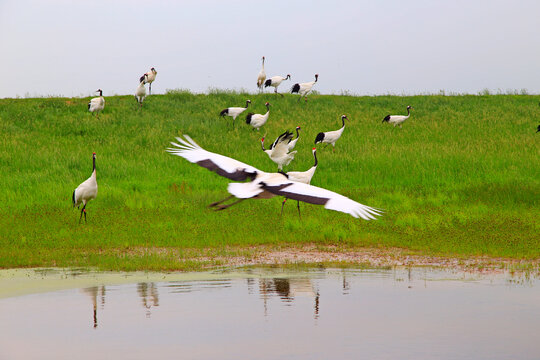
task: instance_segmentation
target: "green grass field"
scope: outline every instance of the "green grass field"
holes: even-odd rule
[[[197,95],[182,91],[172,91],[167,94],[148,96],[141,111],[132,96],[106,97],[106,108],[98,118],[87,112],[87,98],[2,99],[0,103],[0,267],[57,266],[89,266],[103,269],[148,270],[191,269],[212,261],[212,256],[245,253],[259,245],[281,248],[311,245],[352,249],[362,247],[400,247],[424,254],[464,257],[481,255],[525,259],[540,258],[540,135],[535,132],[540,120],[538,97],[525,95],[374,97],[311,95],[308,103],[298,102],[296,96],[252,95],[226,92]],[[302,203],[302,220],[297,215],[295,201],[287,202],[284,217],[280,217],[281,198],[246,201],[225,211],[213,212],[206,205],[225,197],[228,180],[164,151],[176,135],[188,134],[207,150],[229,156],[268,172],[277,168],[260,148],[260,137],[265,134],[270,142],[284,130],[302,126],[296,159],[285,170],[305,171],[313,164],[311,149],[317,132],[339,129],[341,113],[350,117],[344,133],[334,150],[317,145],[319,165],[311,184],[336,191],[364,204],[385,209],[385,215],[377,221],[366,221],[320,207]],[[92,151],[97,153],[98,198],[88,204],[88,224],[78,224],[79,212],[71,207],[72,190],[92,174]],[[245,124],[245,115],[238,118],[233,130],[230,118],[219,118],[219,111],[228,106],[242,106],[249,97],[253,103],[249,111],[265,113],[264,101],[272,103],[269,122],[258,133]],[[386,114],[403,114],[408,104],[416,108],[401,129],[380,122]],[[197,257],[207,256],[202,263]]]

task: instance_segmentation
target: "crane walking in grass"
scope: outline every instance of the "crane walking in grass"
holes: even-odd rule
[[[95,92],[99,93],[99,97],[93,98],[92,98],[88,104],[88,109],[91,113],[95,112],[97,117],[99,118],[99,112],[103,110],[105,106],[105,100],[102,94],[102,91],[103,90],[99,89]]]
[[[280,135],[274,142],[269,149],[264,149],[264,136],[261,140],[261,145],[262,149],[269,157],[273,161],[278,165],[278,171],[282,170],[283,166],[287,166],[294,158],[296,151],[289,152],[288,145],[293,136],[291,132],[287,131]]]
[[[262,67],[258,75],[257,80],[257,88],[258,86],[260,93],[263,89],[263,85],[265,81],[266,77],[266,75],[264,67],[265,58],[263,55],[262,60]]]
[[[387,122],[394,125],[394,127],[398,124],[400,128],[402,127],[402,123],[406,121],[410,116],[410,110],[414,110],[411,106],[407,106],[407,110],[408,114],[406,116],[404,115],[388,115],[381,121],[384,122],[382,123]]]
[[[278,90],[279,85],[285,80],[287,80],[291,78],[290,74],[289,73],[286,77],[278,76],[274,76],[270,78],[265,81],[264,86],[265,88],[271,86],[275,88],[274,92],[275,92],[276,96],[278,94],[282,96],[283,98],[283,94],[278,93],[277,88]]]
[[[312,152],[314,159],[314,164],[311,168],[306,171],[302,172],[287,172],[288,179],[294,181],[302,183],[309,185],[318,165],[318,162],[316,154],[316,148],[312,148]],[[286,202],[288,198],[285,198],[282,203],[281,214],[283,214],[283,209]],[[299,217],[300,217],[300,208],[299,201],[297,201],[297,205]]]
[[[140,83],[136,90],[135,94],[135,98],[141,107],[146,96],[146,90],[145,85],[147,77],[148,77],[147,74],[144,74],[143,79]]]
[[[250,125],[255,129],[259,130],[267,121],[269,117],[269,109],[271,105],[270,103],[266,102],[265,105],[268,111],[264,114],[259,114],[249,113],[246,117],[246,124]]]
[[[170,142],[174,146],[167,149],[170,153],[184,158],[190,162],[195,163],[231,180],[238,181],[251,180],[247,182],[228,183],[228,192],[232,195],[208,206],[218,210],[222,210],[230,207],[246,199],[267,199],[276,196],[283,196],[295,200],[323,206],[328,209],[347,213],[354,217],[360,217],[366,220],[375,219],[382,211],[359,203],[332,191],[295,181],[290,180],[285,173],[266,173],[251,166],[231,158],[204,150],[187,135],[183,138],[177,137],[178,143]],[[235,202],[228,204],[222,204],[233,197],[238,198]],[[264,217],[268,214],[260,214]]]
[[[230,107],[225,109],[220,112],[220,116],[222,117],[229,116],[233,118],[233,122],[232,123],[234,128],[234,120],[242,113],[246,110],[251,102],[250,100],[246,100],[246,106],[244,107]]]
[[[151,95],[151,84],[155,81],[157,73],[157,72],[153,66],[148,72],[144,74],[140,77],[139,82],[143,82],[144,81],[149,84],[149,95]],[[146,79],[145,77],[146,75]]]
[[[79,208],[82,203],[83,207],[80,216],[79,223],[81,222],[83,214],[84,214],[85,224],[86,222],[86,206],[89,201],[96,198],[98,190],[96,175],[96,153],[93,153],[93,171],[90,177],[85,181],[78,186],[73,192],[72,197],[73,207]]]
[[[330,144],[333,146],[333,151],[335,148],[335,144],[337,140],[341,137],[345,128],[345,119],[349,120],[348,119],[346,115],[342,115],[341,118],[342,122],[342,126],[340,129],[333,131],[325,132],[321,132],[317,135],[315,140],[315,144],[319,143],[323,143]]]
[[[291,90],[291,94],[298,93],[301,97],[297,100],[300,101],[303,96],[307,102],[307,95],[311,92],[312,88],[318,80],[319,75],[315,73],[315,80],[311,82],[303,83],[298,83],[294,84]]]

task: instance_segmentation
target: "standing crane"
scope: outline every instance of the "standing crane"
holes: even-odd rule
[[[144,74],[140,77],[139,82],[141,82],[146,81],[149,85],[149,93],[151,96],[151,86],[152,82],[154,82],[156,78],[157,72],[153,66],[148,72]],[[147,76],[145,80],[145,75]]]
[[[291,78],[290,74],[289,73],[286,77],[278,76],[274,76],[270,78],[265,81],[264,86],[265,88],[271,86],[275,88],[274,93],[283,96],[283,94],[278,93],[277,89],[282,82]]]
[[[229,116],[233,118],[233,128],[234,126],[234,121],[240,114],[246,110],[251,102],[250,100],[246,100],[246,104],[245,108],[243,107],[230,107],[225,109],[220,112],[220,116],[222,117]]]
[[[99,118],[99,112],[103,110],[105,106],[105,100],[103,96],[102,95],[102,91],[103,90],[99,89],[95,92],[99,92],[99,97],[93,98],[89,101],[88,105],[88,109],[91,113],[95,112],[97,117]]]
[[[381,121],[384,122],[382,123],[387,122],[394,125],[394,126],[399,125],[401,129],[402,125],[401,124],[407,120],[410,116],[410,109],[415,110],[410,106],[411,105],[407,106],[407,110],[408,114],[406,116],[404,115],[388,115]]]
[[[298,83],[294,84],[291,90],[292,94],[296,93],[300,94],[299,102],[302,97],[305,97],[306,102],[307,100],[307,94],[311,92],[312,88],[318,80],[319,75],[315,73],[315,80],[311,82],[303,83]]]
[[[342,122],[342,126],[340,129],[333,131],[325,132],[321,132],[317,135],[315,140],[315,144],[320,143],[324,143],[331,144],[335,149],[335,144],[336,142],[341,136],[345,128],[345,119],[349,120],[348,119],[346,115],[342,115],[341,118]]]
[[[265,82],[266,76],[265,70],[264,67],[265,58],[263,55],[262,60],[262,67],[258,75],[257,80],[257,86],[259,89],[259,91],[262,91],[264,82]]]
[[[98,187],[96,177],[96,153],[93,153],[93,171],[90,177],[78,186],[73,192],[72,197],[73,207],[79,208],[82,203],[83,206],[80,217],[79,222],[81,222],[83,214],[84,213],[85,224],[86,222],[86,206],[89,201],[96,198],[98,190]]]

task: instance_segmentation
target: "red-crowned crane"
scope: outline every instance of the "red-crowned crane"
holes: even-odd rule
[[[283,166],[287,166],[294,158],[296,151],[289,152],[288,148],[288,144],[294,135],[288,131],[287,131],[279,136],[270,147],[269,149],[264,149],[264,136],[261,140],[261,145],[262,149],[269,157],[273,161],[278,165],[278,171],[282,170]]]
[[[310,184],[310,182],[316,170],[318,163],[316,152],[316,148],[312,148],[312,152],[314,159],[314,164],[311,168],[306,171],[302,172],[287,172],[288,179],[294,181],[306,184]],[[283,208],[287,199],[286,197],[282,203],[281,214],[283,214]],[[299,215],[300,217],[300,208],[299,201],[297,201],[297,206]]]
[[[305,97],[306,102],[308,93],[312,90],[312,88],[318,80],[319,75],[315,73],[315,80],[311,82],[303,83],[297,83],[292,87],[291,92],[292,94],[296,93],[300,94],[300,98],[298,100],[299,102],[302,97]]]
[[[96,177],[96,153],[93,153],[93,171],[90,177],[78,186],[73,192],[72,197],[73,207],[79,208],[82,203],[83,206],[80,217],[79,222],[81,222],[82,217],[84,212],[85,223],[86,221],[86,206],[89,201],[96,198],[98,190],[98,187]]]
[[[144,74],[143,79],[138,86],[135,93],[135,97],[141,108],[142,106],[142,104],[146,96],[145,79],[147,78],[147,74]]]
[[[404,115],[388,115],[381,121],[384,122],[382,123],[387,122],[394,125],[394,126],[399,125],[401,129],[402,125],[400,125],[410,117],[410,109],[415,110],[410,106],[411,105],[407,106],[407,110],[408,114],[406,116]]]
[[[170,153],[184,158],[190,162],[195,163],[231,180],[240,181],[250,180],[249,182],[237,183],[229,183],[228,192],[232,195],[222,200],[209,205],[219,211],[225,209],[246,199],[265,199],[277,196],[283,196],[295,200],[318,205],[323,205],[327,209],[343,212],[355,217],[360,217],[366,220],[375,219],[375,216],[380,216],[382,211],[359,203],[332,191],[291,180],[283,173],[266,173],[246,164],[231,158],[204,150],[187,135],[182,138],[178,137],[177,141],[181,144],[170,142],[174,146],[166,150]],[[234,197],[239,199],[229,204],[221,204]]]
[[[151,86],[152,82],[154,82],[156,78],[157,72],[153,66],[148,72],[144,74],[140,77],[139,82],[143,82],[144,81],[149,84],[149,94],[151,94]],[[147,78],[145,80],[145,76],[146,74]]]
[[[288,149],[289,151],[293,150],[299,138],[299,131],[301,128],[302,127],[298,126],[296,128],[296,133],[297,137],[294,139],[289,141],[288,145]]]
[[[264,86],[265,88],[271,86],[275,88],[274,93],[283,96],[283,94],[279,94],[277,90],[280,84],[285,80],[287,80],[291,78],[290,74],[289,73],[286,77],[278,76],[274,76],[270,78],[265,81]]]
[[[259,92],[263,90],[263,85],[265,81],[266,77],[266,75],[264,67],[265,58],[263,55],[262,60],[262,67],[258,75],[257,80],[257,87],[259,88]]]
[[[333,131],[325,132],[321,132],[317,135],[315,140],[315,144],[320,143],[324,143],[331,144],[335,149],[335,144],[336,142],[341,136],[345,128],[345,119],[349,120],[348,119],[346,115],[342,115],[341,118],[342,122],[342,126],[340,129]]]
[[[234,120],[243,112],[248,108],[249,104],[251,104],[251,100],[246,100],[246,106],[244,107],[230,107],[225,109],[220,112],[220,116],[225,117],[225,116],[229,116],[233,118],[233,122],[232,123],[234,128]]]
[[[88,110],[93,113],[95,112],[97,117],[99,117],[99,112],[103,110],[105,106],[105,100],[103,96],[102,95],[102,91],[103,90],[99,89],[95,92],[99,93],[99,97],[93,98],[89,101],[88,106]]]
[[[268,111],[264,114],[259,114],[249,113],[246,117],[246,124],[250,125],[255,129],[259,130],[267,121],[269,117],[269,107],[272,105],[266,101],[265,105]]]

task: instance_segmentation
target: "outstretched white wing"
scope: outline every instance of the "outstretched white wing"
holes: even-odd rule
[[[304,202],[319,205],[324,205],[325,208],[350,214],[354,217],[360,217],[366,220],[375,219],[375,216],[381,216],[382,210],[374,208],[361,204],[335,192],[314,186],[288,180],[285,180],[280,182],[276,181],[262,182],[261,187],[265,190],[277,195]]]
[[[271,147],[272,150],[273,148],[272,157],[277,158],[281,157],[286,155],[288,151],[288,144],[291,140],[293,136],[293,134],[288,131],[286,131],[286,132],[280,135],[274,142]]]
[[[176,138],[181,144],[171,142],[171,144],[176,147],[167,148],[167,151],[172,154],[182,157],[191,162],[199,165],[217,173],[222,176],[235,181],[243,181],[249,178],[253,179],[257,173],[261,171],[251,166],[231,158],[222,155],[207,151],[202,148],[192,139],[188,135],[184,135],[184,139],[179,137]]]

